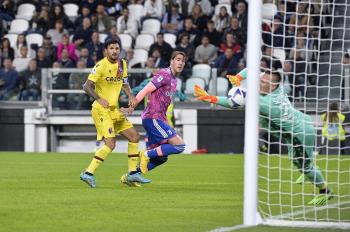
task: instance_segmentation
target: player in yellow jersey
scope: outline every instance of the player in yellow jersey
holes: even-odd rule
[[[133,126],[124,115],[119,111],[118,100],[122,88],[127,95],[130,107],[135,107],[136,103],[136,99],[131,90],[128,81],[127,65],[125,60],[118,58],[120,51],[120,41],[112,39],[105,42],[104,47],[105,57],[96,63],[83,87],[84,91],[91,97],[95,99],[92,105],[92,115],[97,131],[97,140],[104,140],[104,144],[101,148],[97,150],[91,162],[84,172],[81,172],[80,179],[88,184],[92,188],[96,187],[94,175],[95,171],[111,152],[115,147],[116,141],[115,134],[120,134],[128,140],[128,173],[121,177],[122,183],[132,186],[138,186],[138,183],[149,183],[150,181],[142,176],[141,173],[137,172],[137,168],[139,157],[138,152],[139,134]]]

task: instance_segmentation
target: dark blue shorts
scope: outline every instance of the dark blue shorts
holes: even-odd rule
[[[163,121],[162,120],[152,119],[142,119],[142,124],[146,131],[146,143],[147,149],[153,148],[165,143],[167,143],[168,140],[176,135],[176,131],[169,125]]]

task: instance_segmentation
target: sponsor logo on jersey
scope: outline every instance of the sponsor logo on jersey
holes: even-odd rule
[[[119,82],[124,78],[120,77],[107,77],[104,79],[108,82]]]

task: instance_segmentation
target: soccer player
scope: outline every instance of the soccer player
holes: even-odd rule
[[[128,96],[130,107],[134,107],[136,103],[135,97],[132,93],[128,81],[127,65],[125,60],[117,58],[120,52],[120,41],[113,39],[105,41],[104,47],[105,57],[96,64],[89,75],[83,87],[84,91],[91,97],[95,99],[92,105],[92,115],[97,131],[97,140],[104,140],[104,144],[101,148],[97,150],[90,164],[80,176],[81,180],[87,183],[90,187],[95,188],[96,186],[94,175],[96,170],[113,150],[116,143],[116,134],[120,134],[128,140],[128,174],[123,175],[121,178],[122,183],[132,186],[139,186],[139,183],[149,183],[150,181],[142,176],[137,170],[137,166],[139,161],[139,154],[138,145],[140,136],[133,126],[118,108],[118,97],[122,88]]]
[[[272,131],[273,135],[280,137],[278,132],[283,131],[283,138],[288,145],[288,153],[290,158],[299,171],[307,177],[313,184],[319,188],[319,195],[315,196],[308,204],[317,205],[323,205],[334,196],[333,195],[318,167],[314,165],[314,159],[313,155],[316,132],[312,122],[311,117],[299,111],[292,106],[280,83],[281,79],[281,74],[277,71],[270,71],[268,70],[260,75],[260,124],[262,128]],[[230,108],[227,97],[211,96],[198,86],[195,86],[195,95],[199,100],[220,105],[225,107]],[[228,76],[233,85],[239,86],[241,80],[246,79],[246,69],[245,69],[235,76]]]
[[[170,67],[162,69],[155,73],[150,82],[137,94],[136,99],[137,104],[143,100],[147,94],[149,101],[141,116],[142,118],[142,124],[146,131],[148,141],[146,143],[148,150],[140,152],[140,165],[139,169],[143,174],[166,162],[170,154],[179,154],[185,150],[185,145],[183,140],[169,124],[168,125],[166,114],[168,107],[172,102],[176,89],[177,82],[176,77],[178,75],[182,72],[187,58],[184,52],[174,51],[171,56]],[[134,107],[130,107],[122,110],[125,112],[131,113]]]

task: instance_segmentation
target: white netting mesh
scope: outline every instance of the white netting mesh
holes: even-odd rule
[[[318,206],[308,205],[308,202],[318,194],[318,188],[308,181],[301,184],[295,183],[301,173],[293,165],[288,156],[287,145],[281,138],[274,138],[270,135],[273,126],[269,125],[269,131],[260,137],[261,152],[259,156],[259,184],[258,188],[259,210],[264,219],[280,219],[294,221],[331,222],[350,225],[350,112],[349,108],[350,94],[350,77],[349,73],[350,63],[350,1],[344,0],[304,0],[300,1],[296,0],[280,1],[282,0],[263,1],[263,32],[262,37],[263,45],[261,66],[268,69],[283,69],[284,87],[293,106],[301,111],[310,115],[317,132],[317,139],[314,150],[320,154],[314,157],[314,164],[319,167],[324,177],[335,196],[326,206]],[[334,102],[338,102],[339,110],[345,117],[343,125],[347,132],[345,141],[322,139],[322,131],[323,125],[322,114],[329,112],[330,106]],[[280,135],[284,130],[280,129]]]

